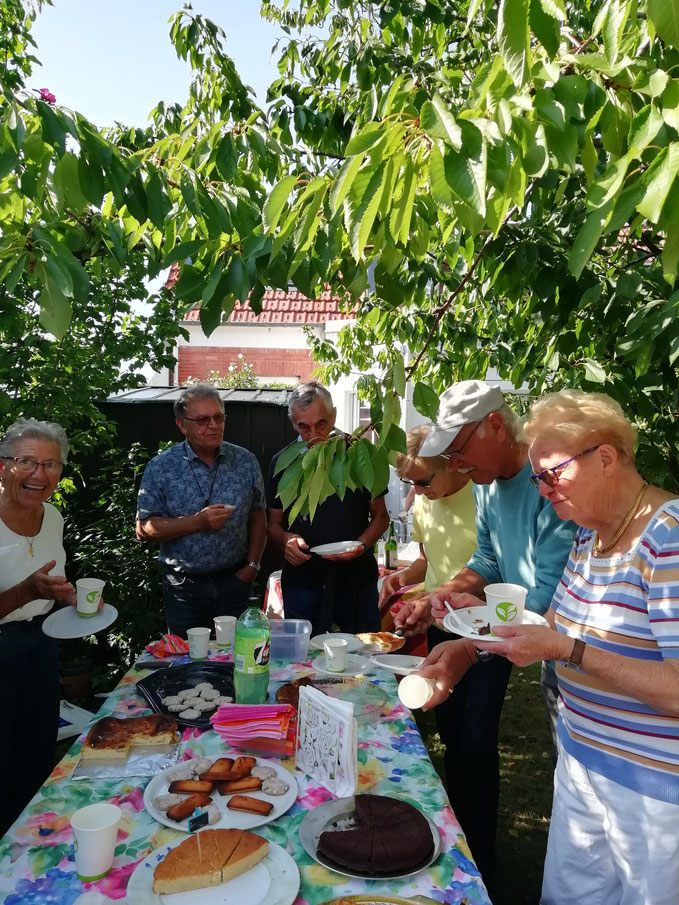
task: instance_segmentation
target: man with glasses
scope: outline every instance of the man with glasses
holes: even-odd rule
[[[334,493],[317,506],[313,519],[299,514],[291,523],[278,495],[278,485],[284,473],[274,474],[281,450],[272,459],[269,478],[269,539],[284,555],[281,583],[286,618],[305,618],[311,622],[314,634],[327,632],[333,625],[348,633],[378,631],[380,627],[377,584],[378,570],[373,547],[390,523],[383,495],[372,499],[369,492],[363,489],[347,490],[342,499]],[[309,446],[324,442],[335,430],[336,411],[329,391],[315,380],[295,387],[289,401],[288,414],[301,442]],[[321,556],[310,552],[313,547],[341,541],[358,541],[355,548],[345,552]]]
[[[223,441],[225,415],[222,398],[213,386],[199,385],[183,390],[174,406],[177,426],[186,439],[152,459],[146,467],[139,492],[136,529],[139,540],[160,543],[159,559],[163,568],[163,595],[168,626],[171,632],[185,637],[189,627],[210,626],[214,617],[220,615],[240,615],[246,607],[258,571],[266,540],[265,496],[261,471],[254,455],[241,447]]]
[[[516,583],[527,588],[526,608],[541,614],[547,611],[569,554],[575,530],[573,523],[561,521],[530,481],[531,471],[526,445],[521,440],[519,419],[506,403],[499,389],[477,380],[459,382],[441,396],[438,418],[421,447],[420,456],[447,455],[449,468],[468,475],[475,485],[477,548],[463,569],[421,603],[401,609],[394,621],[408,630],[420,631],[435,620],[441,622],[446,613],[445,601],[455,608],[480,603],[485,585],[498,582]],[[449,797],[486,884],[492,888],[499,789],[498,725],[512,664],[501,657],[471,654],[464,640],[439,645],[430,654],[424,667],[436,671],[434,664],[441,654],[455,660],[457,681],[437,720],[446,749],[445,760]],[[553,669],[544,664],[541,689],[551,719],[553,739],[556,726],[556,680]]]

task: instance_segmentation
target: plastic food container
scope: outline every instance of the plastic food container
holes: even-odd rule
[[[290,662],[301,662],[306,660],[311,632],[311,624],[308,620],[298,619],[272,619],[270,623],[271,633],[271,642],[270,655],[272,659],[278,659]]]

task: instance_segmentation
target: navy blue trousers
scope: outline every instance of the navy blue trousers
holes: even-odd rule
[[[0,747],[0,775],[7,778],[0,796],[0,837],[6,832],[43,783],[53,768],[58,727],[60,691],[59,687],[57,642],[42,632],[42,616],[29,621],[13,622],[0,625],[0,684],[3,708],[3,738]]]

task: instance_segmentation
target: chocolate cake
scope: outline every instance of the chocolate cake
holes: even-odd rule
[[[355,814],[351,828],[325,831],[320,835],[317,849],[333,864],[344,869],[381,876],[406,873],[424,864],[433,852],[434,844],[429,823],[419,810],[406,802],[384,796],[364,794],[355,796]]]

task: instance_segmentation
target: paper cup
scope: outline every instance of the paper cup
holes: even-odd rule
[[[208,651],[208,647],[210,635],[210,629],[206,627],[196,627],[187,630],[187,634],[189,646],[189,655],[191,660],[201,660],[206,659]]]
[[[74,841],[76,875],[83,881],[94,882],[106,876],[111,870],[115,852],[118,825],[121,814],[120,807],[107,803],[98,803],[81,808],[74,812],[71,818]]]
[[[215,634],[217,644],[225,653],[233,649],[236,621],[238,620],[233,616],[220,616],[214,618]]]
[[[340,673],[344,671],[346,663],[346,656],[348,645],[348,639],[330,638],[323,642],[325,657],[326,669],[330,672],[335,672]]]
[[[398,696],[402,704],[412,710],[420,708],[429,701],[433,694],[436,686],[435,680],[430,678],[426,678],[420,675],[413,674],[404,677],[399,683],[398,688]]]
[[[77,615],[83,617],[92,617],[97,613],[105,582],[104,580],[86,578],[76,581],[77,597]]]
[[[487,619],[491,626],[496,625],[518,625],[523,622],[523,618],[527,589],[519,585],[506,583],[488,584],[484,589],[487,605]]]

